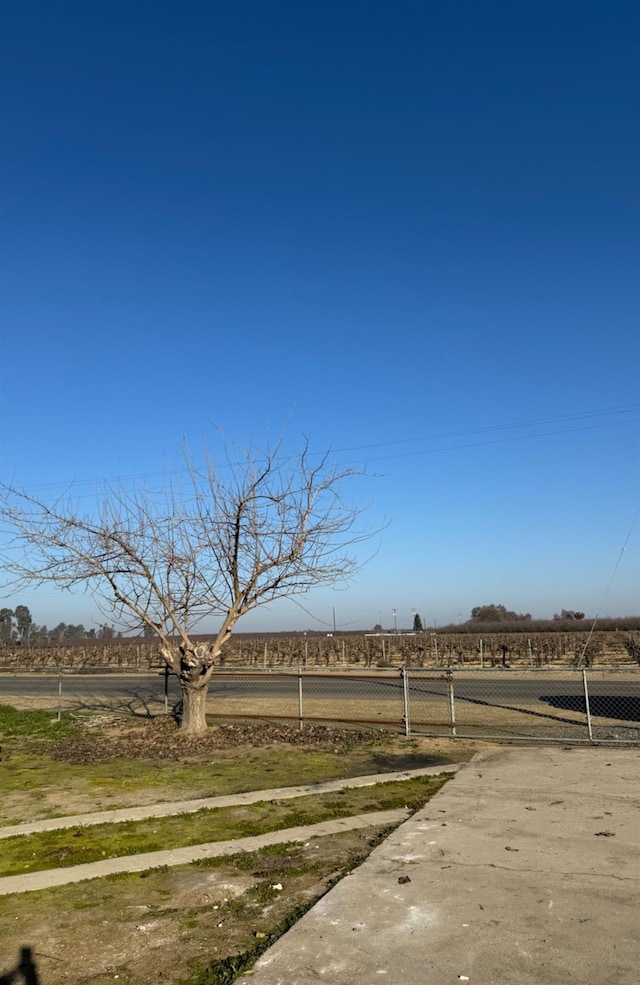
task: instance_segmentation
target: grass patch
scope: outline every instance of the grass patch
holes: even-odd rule
[[[470,743],[423,739],[417,740],[379,731],[345,744],[344,735],[335,749],[329,737],[323,746],[311,744],[258,743],[259,726],[252,726],[251,743],[240,747],[208,749],[197,742],[184,744],[179,735],[162,737],[149,745],[149,758],[119,758],[79,763],[60,758],[60,750],[87,743],[87,723],[64,716],[58,725],[46,711],[20,711],[6,706],[0,706],[0,825],[73,814],[236,793],[428,766],[432,767],[468,757]],[[129,726],[115,720],[113,748],[125,749]],[[111,742],[111,731],[94,727],[90,736],[102,749]],[[173,743],[174,758],[157,758],[153,752],[162,742]]]
[[[246,792],[252,790],[311,783],[407,768],[407,757],[373,749],[355,749],[339,755],[327,750],[283,749],[253,749],[220,754],[215,762],[192,763],[118,760],[114,762],[91,765],[75,765],[52,760],[43,752],[33,753],[13,747],[0,763],[0,824],[138,805]],[[409,758],[413,765],[425,765],[429,760],[423,755]]]
[[[62,713],[60,722],[51,711],[41,709],[37,710],[22,711],[8,705],[0,704],[0,734],[2,738],[56,739],[72,736],[76,728],[76,723],[69,713]]]
[[[339,799],[334,793],[312,795],[291,800],[260,802],[252,805],[201,811],[187,815],[65,829],[29,835],[20,835],[3,840],[0,875],[7,876],[98,861],[104,859],[259,835],[267,832],[344,817],[408,806],[412,811],[423,805],[448,779],[450,775],[444,775],[378,784],[368,787],[347,789]]]

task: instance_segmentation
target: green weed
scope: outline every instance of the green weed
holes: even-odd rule
[[[275,803],[265,801],[246,806],[200,811],[192,814],[113,824],[106,824],[17,836],[3,840],[0,875],[7,876],[57,867],[65,867],[104,859],[258,835],[290,827],[308,825],[331,819],[403,807],[418,809],[450,778],[445,775],[385,783],[369,787],[348,789],[343,799],[336,801],[334,794],[317,794]]]
[[[23,737],[45,739],[59,738],[73,734],[77,725],[68,713],[62,713],[59,723],[55,714],[46,710],[19,710],[7,705],[0,705],[0,738]]]

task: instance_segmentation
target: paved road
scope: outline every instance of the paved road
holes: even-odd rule
[[[492,673],[481,679],[455,676],[455,701],[474,704],[547,706],[572,710],[584,710],[582,674],[556,672],[524,678],[506,673],[498,675]],[[398,673],[376,679],[350,675],[329,677],[307,673],[302,676],[304,698],[328,700],[397,701],[402,704],[403,683]],[[163,699],[164,674],[156,673],[151,675],[107,674],[98,676],[64,674],[62,678],[63,693],[67,696],[98,695],[116,700],[154,701]],[[271,697],[275,699],[298,699],[298,675],[264,674],[228,675],[214,676],[209,694],[230,697]],[[606,714],[606,705],[620,703],[626,709],[623,716],[617,713],[610,717],[640,720],[640,671],[635,680],[621,679],[614,675],[604,680],[594,673],[589,676],[589,694],[594,714]],[[54,674],[20,674],[0,673],[0,695],[18,695],[26,697],[51,696],[58,694],[58,676]],[[432,699],[447,699],[447,681],[433,678],[421,679],[415,674],[410,677],[410,697],[412,703]],[[169,680],[169,699],[177,699],[179,692],[177,679],[172,676]]]

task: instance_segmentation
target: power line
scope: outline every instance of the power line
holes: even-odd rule
[[[633,529],[640,514],[640,504],[636,510],[630,525],[628,532],[620,550],[610,578],[603,595],[594,618],[587,638],[582,649],[578,662],[578,667],[582,664],[597,623],[600,617],[600,612],[605,603],[608,596],[632,533]]]
[[[465,429],[407,438],[394,438],[379,442],[361,444],[329,449],[332,456],[385,448],[393,448],[405,445],[415,445],[451,439],[485,435],[555,424],[575,422],[624,414],[637,413],[640,409],[640,404],[636,403],[613,408],[604,408],[572,413]],[[419,448],[413,451],[377,456],[368,461],[379,461],[489,445],[533,439],[640,422],[639,418],[589,424],[579,427],[559,428],[533,434],[511,435],[490,440],[450,444],[433,448]],[[27,486],[26,491],[48,491],[65,487],[72,489],[95,484],[98,488],[105,484],[130,482],[161,478],[168,479],[185,474],[185,466],[175,468],[107,477],[77,478]],[[229,463],[220,462],[220,468],[232,467]],[[291,460],[294,456],[284,456],[283,461]],[[313,456],[326,454],[322,452],[312,452]]]
[[[536,418],[524,421],[493,425],[417,437],[392,439],[381,442],[335,449],[336,453],[365,450],[389,446],[439,440],[513,429],[546,425],[563,421],[567,422],[615,414],[636,412],[640,410],[640,404],[636,403],[617,408],[608,408],[542,418]],[[564,433],[563,431],[548,433]],[[617,423],[629,423],[627,422],[613,422]]]
[[[583,427],[561,429],[514,437],[497,438],[490,440],[443,446],[431,449],[423,449],[411,452],[402,452],[368,459],[372,462],[379,461],[386,461],[391,459],[413,457],[440,452],[473,448],[512,442],[530,440],[543,437],[554,436],[610,427],[623,423],[640,423],[640,418],[629,421],[587,425]]]

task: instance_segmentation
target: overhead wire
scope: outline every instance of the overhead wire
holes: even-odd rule
[[[384,461],[398,458],[415,457],[419,455],[448,451],[488,446],[516,441],[532,440],[532,439],[606,428],[622,423],[640,423],[640,418],[631,421],[619,422],[610,422],[599,424],[586,425],[582,427],[561,429],[514,437],[496,438],[491,440],[443,446],[432,449],[409,452],[404,452],[371,458],[367,461]]]
[[[415,445],[476,435],[480,436],[519,429],[533,428],[556,423],[577,421],[615,415],[640,412],[640,402],[613,408],[605,408],[532,419],[518,422],[511,422],[405,438],[392,438],[382,441],[334,448],[330,448],[331,458],[348,453],[365,452],[376,449],[399,447],[405,445]],[[418,448],[414,451],[391,453],[383,456],[367,457],[367,461],[391,460],[396,458],[411,457],[461,449],[554,436],[581,431],[638,423],[640,418],[635,418],[589,424],[571,428],[559,428],[531,434],[511,435],[490,440],[448,444],[430,448]],[[158,470],[105,477],[78,478],[33,484],[23,487],[26,492],[46,492],[62,487],[76,489],[83,486],[142,481],[152,479],[176,477],[185,473],[185,465],[171,469]],[[220,463],[221,468],[233,467],[229,463]],[[284,456],[283,461],[291,460],[294,456]]]
[[[578,661],[578,666],[582,666],[590,642],[600,617],[600,613],[606,601],[616,576],[639,515],[640,515],[640,504],[639,504],[632,519],[628,532],[620,550],[611,575],[599,604],[588,635],[580,654]]]

